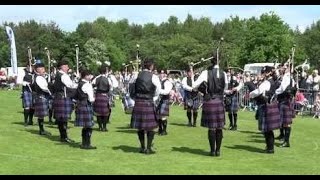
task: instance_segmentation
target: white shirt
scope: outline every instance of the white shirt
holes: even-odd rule
[[[66,87],[74,89],[77,88],[78,84],[77,84],[73,82],[68,74],[60,70],[58,71],[62,74],[61,79],[61,81]]]
[[[94,93],[93,88],[91,83],[88,83],[90,82],[84,79],[81,80],[85,82],[86,83],[82,86],[81,90],[88,95],[88,98],[89,102],[93,103],[95,99],[94,97]]]
[[[187,91],[190,91],[191,92],[193,88],[187,84],[187,78],[189,77],[184,77],[182,80],[182,88]],[[192,76],[191,79],[192,85],[194,85],[194,79]]]
[[[160,94],[163,95],[168,95],[172,89],[173,87],[172,81],[171,83],[170,80],[166,79],[164,83],[164,89],[160,89]]]
[[[206,70],[202,71],[202,72],[198,78],[194,83],[192,87],[194,88],[198,88],[201,84],[203,82],[208,82],[208,70]],[[224,72],[225,84],[225,88],[227,87],[228,83],[227,75],[224,71],[223,74]],[[215,65],[214,68],[216,68],[219,66]],[[219,69],[218,70],[219,72]]]
[[[110,91],[114,90],[112,89],[118,87],[118,83],[116,79],[114,80],[112,80],[112,76],[114,78],[116,77],[109,75],[109,76],[106,74],[101,74],[99,75],[93,79],[92,84],[95,85],[96,83],[96,79],[102,76],[106,77],[110,86]]]
[[[310,74],[306,81],[306,83],[311,84],[309,85],[313,85],[312,89],[316,91],[320,90],[319,89],[320,80],[320,76],[318,75],[314,77],[311,75]]]
[[[49,89],[48,88],[48,84],[46,79],[42,76],[38,75],[35,80],[37,84],[41,89],[41,90],[50,94],[51,96],[51,93]]]
[[[258,88],[251,92],[250,92],[249,96],[250,98],[254,98],[262,94],[265,94],[265,92],[270,90],[271,85],[269,81],[268,80],[264,80],[259,86]]]
[[[275,94],[278,95],[283,93],[290,84],[290,81],[292,79],[292,86],[296,85],[295,84],[294,80],[291,78],[290,80],[290,74],[289,72],[288,72],[284,74],[279,88],[277,90],[276,88]],[[292,77],[293,77],[292,73],[291,76]]]

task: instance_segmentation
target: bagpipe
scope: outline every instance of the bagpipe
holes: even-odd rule
[[[124,86],[125,89],[122,92],[122,101],[123,109],[126,114],[131,114],[135,103],[134,99],[135,95],[135,81],[133,78],[139,73],[141,64],[141,60],[139,54],[139,49],[140,45],[138,44],[135,46],[137,47],[136,58],[135,60],[129,62],[129,64],[123,64],[123,65],[125,69],[125,76],[128,76],[128,67],[131,66],[133,70],[131,73],[131,76],[128,82]]]

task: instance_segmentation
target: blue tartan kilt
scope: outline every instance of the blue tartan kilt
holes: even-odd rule
[[[208,101],[204,101],[202,108],[201,126],[203,127],[212,128],[216,128],[220,129],[224,127],[225,123],[225,113],[224,104],[222,99],[216,98],[217,99],[212,99]]]
[[[132,112],[132,118],[133,122],[132,127],[136,129],[150,131],[158,127],[157,117],[156,113],[156,109],[153,100],[135,99],[135,105]]]
[[[41,96],[35,95],[34,100],[34,110],[35,108],[34,116],[39,118],[43,118],[47,116],[48,116],[49,113],[48,112],[49,108],[48,110],[48,100],[45,96]]]
[[[226,109],[226,111],[231,112],[237,112],[239,107],[239,105],[237,95],[233,95],[229,96],[227,94],[226,98],[226,102],[227,102],[229,103],[225,103]]]
[[[279,107],[280,115],[280,121],[282,126],[286,126],[292,124],[292,119],[293,119],[295,114],[293,110],[292,105],[290,102],[291,101],[281,101],[283,102],[279,102],[278,107]]]
[[[75,111],[76,115],[76,119],[74,125],[76,126],[80,126],[86,128],[90,128],[94,126],[93,115],[93,109],[91,104],[81,102],[77,102],[77,106]]]
[[[24,91],[22,95],[22,102],[23,108],[33,108],[33,101],[32,92]]]
[[[71,99],[72,98],[55,97],[54,96],[53,103],[53,108],[54,118],[57,120],[64,122],[69,121],[67,120],[71,118],[71,114],[73,109],[73,103]]]
[[[185,103],[184,101],[185,106],[185,110],[186,109],[198,110],[200,107],[202,103],[201,96],[199,95],[193,98],[185,98]]]
[[[163,117],[168,117],[169,115],[169,104],[170,104],[169,100],[163,100],[159,105],[157,109],[157,110],[158,119],[165,118]]]
[[[264,104],[258,105],[258,129],[263,132],[265,132],[273,130],[278,129],[281,127],[280,116],[278,105],[278,103],[274,102],[275,103],[268,104]]]
[[[95,101],[93,105],[93,109],[96,116],[108,116],[110,113],[110,105],[109,96],[106,94],[97,93],[95,99]]]

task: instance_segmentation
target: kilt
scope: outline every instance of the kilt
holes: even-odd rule
[[[225,105],[226,107],[226,111],[231,112],[237,112],[239,107],[238,102],[238,100],[237,95],[229,95],[231,96],[226,96],[226,101]]]
[[[24,91],[23,94],[22,98],[22,102],[23,108],[33,108],[33,103],[32,92],[26,91]]]
[[[170,104],[169,100],[163,100],[163,102],[162,100],[157,108],[157,111],[158,119],[162,119],[162,118],[170,116],[169,115],[169,102]]]
[[[185,109],[187,109],[198,110],[201,105],[202,101],[201,103],[201,96],[199,95],[193,98],[189,97],[191,98],[187,98],[186,96],[184,104],[185,105]]]
[[[53,106],[54,118],[57,120],[64,122],[67,122],[69,118],[70,119],[73,108],[73,103],[71,99],[72,98],[55,97],[54,96],[53,102]]]
[[[35,95],[34,100],[34,110],[35,108],[34,116],[42,119],[43,118],[46,116],[48,116],[48,99],[44,96]]]
[[[76,115],[76,119],[74,125],[76,126],[80,126],[86,128],[90,128],[94,126],[93,115],[93,109],[91,104],[80,102],[78,100],[76,109],[75,111]]]
[[[278,129],[281,127],[279,110],[278,105],[277,103],[272,103],[270,104],[264,104],[258,105],[258,117],[259,115],[258,122],[258,129],[263,132],[265,132],[273,130]]]
[[[108,116],[110,112],[109,96],[106,94],[97,93],[95,98],[95,102],[93,104],[93,109],[96,116]]]
[[[292,124],[292,120],[295,114],[293,110],[292,105],[290,102],[291,101],[280,101],[278,105],[280,113],[280,121],[282,126],[286,126]]]
[[[135,99],[135,105],[132,112],[133,124],[133,128],[141,130],[145,130],[150,131],[158,127],[156,112],[155,106],[153,100]]]
[[[220,129],[224,127],[225,123],[225,112],[224,105],[222,99],[216,98],[208,101],[204,101],[202,108],[201,126],[203,127],[214,128],[218,128]]]

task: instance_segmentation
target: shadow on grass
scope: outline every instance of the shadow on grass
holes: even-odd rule
[[[209,151],[206,151],[202,149],[197,149],[186,147],[172,147],[172,151],[177,151],[183,153],[189,153],[199,155],[209,156]]]
[[[189,127],[187,123],[186,124],[180,123],[169,123],[170,125],[179,126]]]
[[[113,150],[122,150],[123,152],[130,153],[139,153],[140,148],[129,146],[125,145],[122,145],[118,146],[112,147]]]
[[[121,126],[123,127],[116,127],[116,129],[131,129],[130,126],[131,125],[129,125],[125,127]]]
[[[24,126],[24,122],[12,122],[11,124],[21,125]],[[30,126],[29,124],[28,126]]]
[[[243,131],[239,130],[238,132],[242,133],[251,134],[261,134],[261,132],[251,131]]]
[[[261,153],[265,153],[266,152],[262,149],[246,145],[235,145],[233,146],[225,146],[226,148],[240,150],[245,150],[251,152]]]
[[[124,133],[135,134],[137,133],[137,130],[135,129],[127,129],[125,130],[116,130],[116,132],[120,132]]]
[[[35,134],[39,136],[40,137],[47,138],[47,139],[52,141],[57,142],[56,145],[69,145],[71,147],[76,148],[80,148],[80,143],[78,142],[71,143],[61,142],[60,140],[60,136],[54,135],[39,135],[39,130],[30,129],[26,129],[26,131],[32,133],[30,134]]]

